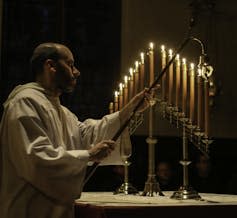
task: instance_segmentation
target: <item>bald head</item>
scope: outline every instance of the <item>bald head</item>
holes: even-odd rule
[[[70,51],[67,47],[61,44],[57,43],[53,43],[49,42],[51,43],[43,43],[39,45],[34,49],[33,54],[30,61],[31,68],[31,72],[33,73],[35,77],[41,73],[42,73],[43,69],[43,65],[44,63],[47,59],[51,59],[55,61],[58,61],[59,59],[64,57],[65,51],[65,50]]]

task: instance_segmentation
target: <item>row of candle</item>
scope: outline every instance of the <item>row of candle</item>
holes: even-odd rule
[[[123,80],[124,81],[119,83],[119,85],[118,89],[114,93],[114,102],[110,102],[110,113],[115,112],[122,109],[128,102],[131,99],[138,93],[143,90],[145,86],[144,85],[144,53],[140,53],[140,61],[135,61],[135,64],[134,68],[130,68],[129,71],[128,75],[125,75]]]
[[[161,100],[168,103],[166,104],[170,107],[174,107],[176,111],[182,112],[183,116],[189,118],[189,122],[193,125],[197,125],[199,129],[204,131],[206,138],[209,133],[209,82],[203,79],[201,69],[195,67],[192,62],[189,67],[185,58],[181,59],[179,55],[176,55],[175,61],[169,67],[168,71],[162,76],[161,83]],[[145,57],[144,53],[140,53],[140,61],[135,61],[135,67],[129,69],[129,74],[124,76],[124,81],[119,84],[119,90],[114,91],[114,101],[110,103],[110,111],[111,113],[122,109],[130,99],[140,91],[144,89],[145,83]],[[150,87],[153,83],[155,78],[154,66],[155,68],[154,59],[154,44],[150,42],[149,51],[147,54],[149,67],[149,78],[148,82]],[[165,46],[161,45],[161,68],[164,69],[168,61],[172,59],[173,55],[173,51],[170,49],[167,56],[167,53]]]

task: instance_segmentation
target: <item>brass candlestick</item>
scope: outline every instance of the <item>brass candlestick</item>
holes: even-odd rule
[[[180,161],[180,165],[181,163],[183,167],[183,184],[179,189],[177,192],[176,190],[170,198],[182,200],[189,199],[201,199],[200,195],[189,185],[188,170],[188,166],[190,165],[191,161],[189,161],[188,154],[188,140],[186,134],[186,124],[188,120],[187,118],[183,117],[182,120],[182,137],[183,155],[183,160]]]
[[[155,101],[154,99],[150,101],[149,116],[149,136],[146,141],[148,145],[148,176],[147,180],[145,184],[144,190],[142,194],[143,196],[147,196],[151,197],[154,196],[154,192],[157,196],[158,193],[160,196],[164,196],[162,192],[161,191],[158,181],[156,180],[155,169],[155,144],[157,143],[157,139],[155,138],[154,138],[153,134],[154,114],[154,109]]]
[[[126,158],[124,161],[124,183],[113,193],[116,194],[120,194],[122,193],[126,195],[131,194],[137,194],[138,192],[138,190],[130,183],[129,182],[129,171],[128,171],[130,163]]]
[[[138,192],[138,191],[129,181],[129,167],[130,163],[128,160],[128,159],[131,155],[132,151],[131,140],[130,142],[129,132],[128,128],[127,128],[121,137],[121,147],[120,152],[122,159],[124,163],[124,181],[122,185],[116,190],[115,190],[114,194],[118,194],[122,193],[126,195],[131,194],[137,194]]]

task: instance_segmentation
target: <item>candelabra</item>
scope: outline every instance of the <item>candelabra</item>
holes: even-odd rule
[[[204,96],[200,98],[203,102],[204,106],[203,116],[196,125],[193,115],[195,106],[195,94],[193,89],[191,89],[189,99],[187,99],[188,89],[187,83],[188,79],[186,62],[183,58],[182,75],[182,108],[178,102],[179,96],[177,95],[179,92],[179,81],[177,76],[180,69],[176,71],[176,101],[174,106],[173,103],[172,95],[173,85],[173,70],[170,69],[169,85],[168,94],[168,100],[166,97],[166,81],[165,72],[172,66],[174,60],[190,40],[198,41],[202,46],[202,56],[201,60],[204,60],[205,54],[203,45],[199,39],[188,36],[174,54],[170,55],[168,63],[163,63],[162,70],[154,81],[154,62],[153,43],[150,44],[149,58],[150,80],[148,92],[151,93],[158,83],[162,78],[162,95],[161,102],[163,106],[164,115],[168,118],[171,123],[175,123],[177,127],[182,127],[183,137],[183,160],[180,162],[183,166],[184,175],[183,180],[183,185],[180,190],[174,193],[173,198],[185,199],[192,198],[198,198],[200,197],[194,190],[190,188],[188,181],[188,166],[190,162],[188,159],[187,140],[191,141],[196,146],[204,153],[208,155],[209,144],[212,142],[209,138],[209,78],[212,72],[212,68],[203,61],[199,65],[201,73],[201,78],[203,81],[203,88]],[[154,106],[156,102],[156,98],[150,99],[149,116],[149,136],[146,141],[148,145],[148,178],[143,191],[142,195],[147,196],[153,196],[154,192],[163,195],[157,182],[155,176],[155,145],[157,141],[153,134],[154,111]],[[117,140],[127,126],[131,126],[130,133],[134,132],[136,128],[137,124],[141,123],[142,116],[136,117],[137,112],[139,108],[143,103],[144,99],[141,99],[137,104],[130,116],[115,134],[112,140]],[[129,163],[127,158],[131,155],[131,151],[124,154],[121,152],[125,167],[125,177],[124,184],[122,184],[122,188],[123,192],[129,193],[128,170]],[[122,100],[123,102],[122,93],[128,93],[122,90],[128,86],[120,84],[120,101],[119,108],[123,107]],[[98,166],[98,163],[95,163],[85,180],[85,184]],[[130,73],[131,77],[129,81],[131,92],[133,92],[133,74],[131,69]],[[190,79],[190,88],[194,87],[195,72]],[[190,100],[190,113],[188,118],[187,116],[186,109],[188,100]],[[118,101],[117,91],[115,97],[115,107]],[[162,55],[162,56],[165,61],[166,56]],[[200,111],[200,107],[198,107],[198,114]],[[166,51],[163,49],[164,55]],[[199,125],[201,123],[204,127]]]

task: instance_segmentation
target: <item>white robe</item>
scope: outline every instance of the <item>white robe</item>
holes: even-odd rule
[[[104,139],[111,139],[114,134],[120,125],[118,112],[106,116],[99,120],[94,120],[90,119],[83,122],[79,122],[74,114],[60,104],[59,99],[51,96],[37,83],[31,83],[15,88],[4,105],[5,108],[0,127],[0,218],[66,218],[73,217],[73,203],[74,199],[79,198],[83,187],[82,186],[89,155],[88,150],[90,147]],[[106,160],[106,164],[121,164],[119,152],[119,147],[117,147],[110,158]]]

